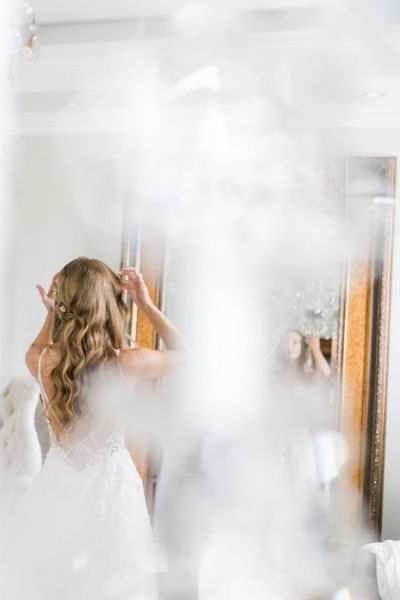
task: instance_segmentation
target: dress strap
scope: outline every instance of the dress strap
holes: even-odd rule
[[[119,358],[118,360],[118,372],[120,379],[120,381],[123,381],[124,379],[124,375],[121,364],[120,363]]]
[[[117,364],[117,368],[120,380],[121,381],[125,380],[124,379],[124,375],[120,361],[120,350],[118,350],[117,352],[116,350]]]
[[[38,367],[38,382],[40,387],[43,400],[45,407],[48,405],[49,401],[43,385],[41,369],[43,356],[49,347],[47,345],[41,352],[39,356]]]

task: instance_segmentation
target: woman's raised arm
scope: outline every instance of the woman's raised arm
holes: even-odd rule
[[[142,276],[135,267],[126,267],[118,273],[127,279],[122,279],[122,283],[132,300],[149,320],[165,344],[166,350],[160,351],[141,348],[121,351],[121,366],[139,377],[147,378],[156,378],[167,374],[183,361],[183,337],[180,332],[171,322],[155,305],[152,301],[147,287]]]
[[[315,362],[316,368],[317,373],[325,378],[329,378],[331,374],[331,369],[329,364],[325,358],[321,350],[319,338],[315,334],[311,334],[307,335],[305,339],[312,353]]]
[[[47,293],[43,287],[39,285],[36,286],[40,294],[43,303],[47,311],[46,318],[42,327],[27,351],[25,357],[26,364],[31,374],[35,377],[37,377],[38,362],[40,353],[42,348],[53,343],[54,308],[55,303],[54,296],[58,273],[53,278]]]

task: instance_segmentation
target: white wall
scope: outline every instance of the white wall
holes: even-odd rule
[[[8,334],[2,342],[6,349],[7,361],[2,367],[5,376],[27,375],[23,354],[40,328],[45,316],[35,284],[40,283],[46,286],[50,283],[51,278],[66,262],[80,255],[99,258],[115,269],[119,268],[122,239],[124,192],[123,188],[124,166],[117,138],[103,135],[50,135],[46,136],[22,136],[16,138],[15,183],[12,201],[12,222],[10,234],[9,273],[7,292],[10,301]]]

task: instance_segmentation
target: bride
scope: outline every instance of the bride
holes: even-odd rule
[[[78,258],[68,264],[53,278],[49,291],[37,286],[47,311],[45,323],[26,354],[26,362],[30,372],[39,382],[44,412],[48,423],[51,445],[42,469],[30,488],[15,495],[8,507],[2,534],[1,585],[7,599],[117,600],[146,600],[156,598],[150,524],[141,480],[125,445],[121,394],[127,396],[145,380],[157,378],[173,370],[181,361],[182,338],[178,331],[152,302],[141,274],[135,268],[125,268],[117,275],[104,263],[96,259]],[[165,343],[166,351],[124,348],[124,334],[128,310],[123,298],[125,290],[150,321]]]

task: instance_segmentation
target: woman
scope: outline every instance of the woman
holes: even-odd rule
[[[287,383],[296,383],[304,381],[311,377],[318,376],[322,378],[329,378],[331,371],[330,367],[321,350],[319,338],[313,334],[303,336],[301,332],[293,329],[286,332],[280,341],[276,356],[276,366],[278,373],[284,375]]]
[[[12,512],[15,525],[23,526],[23,540],[14,543],[16,555],[21,552],[29,565],[24,571],[23,594],[15,595],[15,580],[12,585],[14,597],[98,600],[140,600],[154,597],[151,534],[142,483],[125,445],[122,412],[119,419],[116,405],[127,381],[135,384],[167,374],[181,362],[182,336],[153,303],[141,274],[134,268],[124,268],[117,276],[107,265],[96,259],[78,258],[65,266],[53,279],[48,292],[37,286],[47,311],[45,323],[26,354],[27,366],[40,385],[45,414],[48,422],[51,446],[42,469],[32,487],[19,498]],[[150,321],[164,342],[167,351],[124,348],[124,334],[128,310],[123,298],[125,290]],[[38,526],[32,518],[32,510],[42,512],[44,524]],[[21,553],[17,565],[21,572]]]

